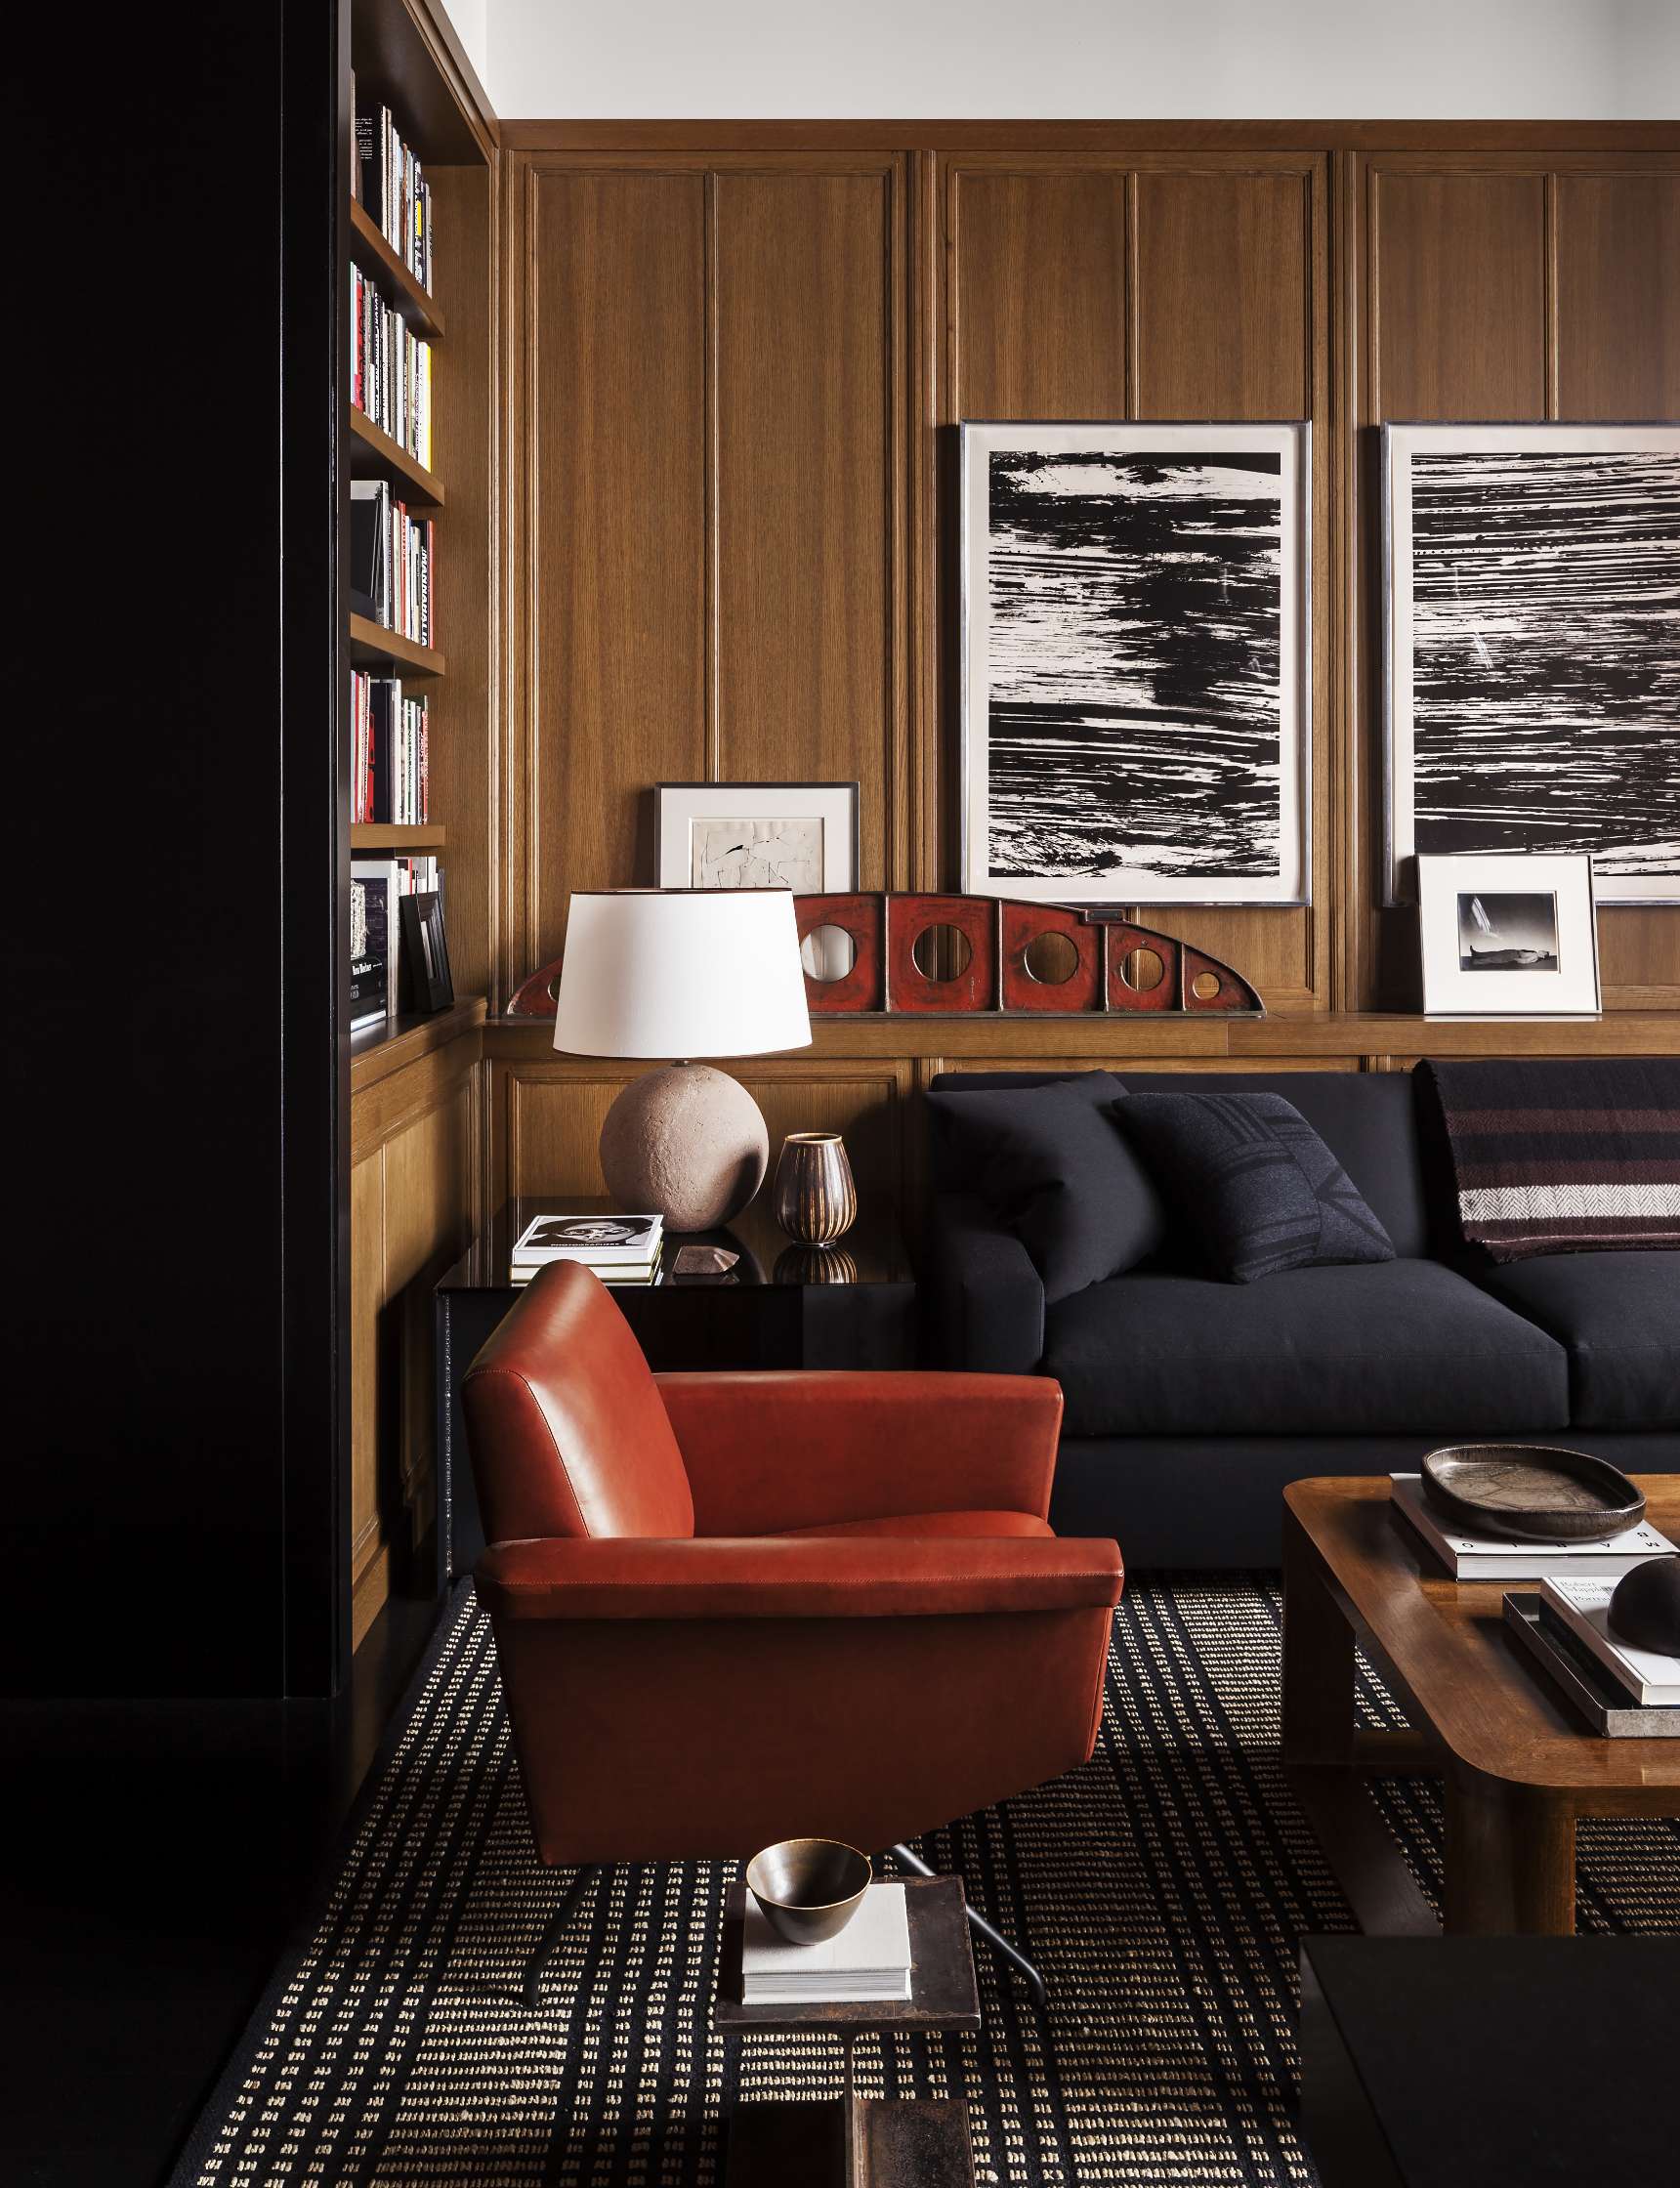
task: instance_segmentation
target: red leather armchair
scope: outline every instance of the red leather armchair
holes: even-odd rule
[[[1108,1637],[1123,1576],[1114,1542],[1057,1539],[1046,1522],[1062,1401],[1049,1379],[973,1374],[798,1372],[652,1375],[609,1292],[582,1267],[559,1264],[537,1278],[469,1370],[463,1405],[488,1547],[475,1576],[493,1626],[519,1764],[540,1859],[551,1864],[743,1855],[781,1837],[823,1833],[873,1852],[1028,1788],[1088,1759],[1099,1720]]]

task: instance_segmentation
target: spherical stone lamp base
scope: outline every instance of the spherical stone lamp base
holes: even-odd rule
[[[704,1065],[681,1063],[650,1073],[626,1085],[609,1112],[601,1133],[600,1159],[609,1192],[628,1213],[660,1213],[674,1231],[700,1231],[723,1225],[748,1205],[763,1180],[768,1162],[768,1132],[758,1106],[744,1088],[728,1074]]]

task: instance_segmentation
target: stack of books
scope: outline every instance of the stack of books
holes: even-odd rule
[[[437,644],[434,591],[434,524],[412,518],[385,481],[356,479],[351,482],[351,609],[384,627],[428,648]]]
[[[428,470],[432,468],[433,383],[431,343],[410,333],[401,317],[388,306],[375,284],[353,264],[351,271],[351,400],[355,406]]]
[[[1391,1475],[1393,1502],[1452,1578],[1466,1581],[1543,1579],[1551,1576],[1586,1576],[1595,1580],[1612,1581],[1651,1556],[1673,1550],[1674,1546],[1660,1532],[1644,1522],[1601,1543],[1551,1543],[1471,1536],[1448,1530],[1427,1502],[1420,1474]]]
[[[1613,1578],[1569,1576],[1545,1578],[1539,1596],[1541,1625],[1553,1635],[1585,1651],[1613,1679],[1633,1704],[1649,1707],[1680,1707],[1680,1658],[1632,1648],[1616,1634],[1609,1622],[1609,1605],[1617,1582]]]
[[[353,745],[353,821],[423,825],[429,819],[429,719],[427,698],[405,696],[400,680],[353,669],[351,676]]]
[[[911,1960],[904,1888],[901,1882],[871,1883],[851,1922],[835,1937],[813,1946],[794,1946],[778,1938],[749,1891],[744,1917],[742,1957],[742,2003],[750,2005],[830,2003],[911,1999]]]
[[[432,293],[434,226],[431,189],[425,180],[421,161],[398,132],[390,108],[382,105],[355,111],[356,153],[352,165],[352,194],[376,221],[389,245],[428,293]]]
[[[589,1268],[605,1284],[650,1285],[657,1282],[662,1248],[662,1217],[656,1214],[613,1216],[539,1216],[526,1226],[511,1249],[510,1282],[521,1286],[553,1261],[575,1261]]]

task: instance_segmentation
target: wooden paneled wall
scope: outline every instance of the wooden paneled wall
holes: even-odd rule
[[[1668,153],[1561,154],[1533,151],[1459,153],[1386,151],[1361,155],[1351,181],[1357,244],[1355,313],[1361,440],[1371,444],[1382,421],[1419,419],[1627,421],[1680,417],[1680,160]],[[1358,827],[1350,888],[1360,953],[1354,977],[1361,1001],[1405,1008],[1418,982],[1415,913],[1379,909],[1382,773],[1377,484],[1373,448],[1361,449],[1357,602],[1368,673],[1357,682],[1362,766],[1349,784]],[[1607,1008],[1680,1008],[1680,908],[1605,907],[1598,921]]]
[[[1557,126],[1558,151],[1535,127],[1383,134],[1378,125],[1272,125],[1168,128],[952,124],[942,147],[939,125],[515,125],[502,160],[505,716],[501,738],[499,993],[561,950],[568,891],[652,879],[651,786],[662,778],[860,778],[862,886],[945,887],[957,879],[955,423],[963,418],[1308,419],[1313,427],[1313,902],[1307,908],[1138,908],[1238,964],[1281,1014],[1415,1008],[1414,917],[1378,909],[1381,771],[1374,426],[1385,418],[1636,418],[1680,415],[1680,150],[1644,148],[1652,130]],[[1601,924],[1610,1005],[1651,1008],[1680,1004],[1680,911],[1617,908]]]
[[[353,1646],[358,1644],[430,1532],[435,1516],[434,1284],[471,1241],[482,1212],[482,1006],[464,1005],[418,1032],[409,1053],[376,1052],[353,1065],[351,1223],[351,1465],[350,1538]],[[417,1576],[418,1592],[431,1593],[430,1575]]]

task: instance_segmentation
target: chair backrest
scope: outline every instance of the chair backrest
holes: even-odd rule
[[[693,1509],[687,1473],[659,1392],[629,1325],[598,1279],[581,1265],[563,1263],[538,1274],[483,1349],[465,1378],[462,1403],[486,1541],[564,1536],[690,1537],[693,1533]]]

